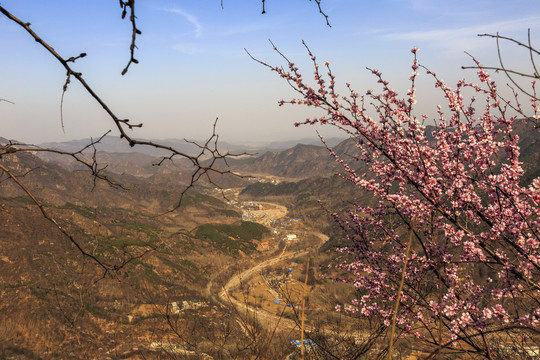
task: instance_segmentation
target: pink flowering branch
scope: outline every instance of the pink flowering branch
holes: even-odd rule
[[[336,266],[350,273],[349,281],[364,293],[346,311],[380,317],[389,327],[392,319],[401,330],[441,346],[441,330],[445,328],[444,338],[451,338],[453,347],[462,342],[476,352],[489,356],[490,346],[485,336],[493,331],[514,326],[532,329],[540,324],[540,248],[539,229],[540,178],[525,186],[520,184],[524,172],[520,160],[519,138],[514,131],[517,116],[508,114],[508,109],[518,109],[523,115],[526,111],[519,102],[519,92],[511,99],[502,98],[494,81],[478,62],[478,85],[461,79],[453,90],[417,60],[417,48],[412,49],[413,57],[411,87],[401,99],[378,70],[370,69],[381,89],[377,92],[368,89],[362,96],[346,84],[348,95],[342,96],[336,91],[336,80],[327,61],[321,67],[307,45],[306,50],[313,63],[313,86],[304,78],[296,65],[274,47],[287,66],[273,66],[254,58],[285,80],[300,96],[278,104],[302,105],[321,109],[322,115],[297,124],[318,124],[335,126],[356,139],[357,157],[364,167],[353,168],[329,148],[330,153],[342,167],[339,175],[375,197],[374,204],[358,204],[344,214],[331,214],[347,236],[349,244],[339,250],[344,258]],[[420,70],[431,76],[449,110],[438,107],[434,126],[426,126],[429,116],[415,112],[416,96],[415,82]],[[403,240],[403,224],[412,230],[415,241],[410,256],[405,255],[409,242]],[[538,114],[537,104],[533,101],[533,113]],[[404,273],[404,283],[399,282]]]

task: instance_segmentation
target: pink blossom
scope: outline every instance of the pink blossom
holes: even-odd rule
[[[338,94],[335,76],[330,72],[321,75],[315,66],[313,86],[301,76],[294,65],[289,64],[290,74],[273,69],[301,95],[299,100],[279,103],[296,104],[320,109],[323,115],[307,120],[302,124],[331,125],[341,129],[356,141],[356,153],[342,157],[336,152],[329,150],[340,168],[339,175],[373,199],[369,204],[362,198],[349,209],[330,214],[343,231],[349,245],[340,250],[341,261],[334,266],[350,275],[350,282],[364,295],[345,308],[349,313],[380,318],[386,326],[390,325],[404,264],[406,268],[404,280],[407,291],[402,293],[397,323],[405,333],[412,333],[418,322],[429,328],[442,321],[445,329],[445,336],[458,342],[459,336],[504,327],[509,323],[522,326],[539,326],[540,312],[525,299],[537,298],[534,288],[540,286],[540,178],[535,179],[524,187],[520,149],[514,127],[527,125],[508,112],[510,108],[521,109],[517,99],[502,100],[496,84],[483,68],[477,72],[479,84],[460,79],[453,89],[417,61],[418,48],[413,48],[411,85],[402,99],[379,70],[371,69],[379,90],[367,90],[362,97],[347,84],[349,95]],[[413,114],[417,96],[415,86],[420,69],[425,69],[443,105],[435,105],[436,125],[428,130],[424,123],[430,120],[430,116]],[[405,257],[410,228],[414,233],[411,253]],[[504,308],[507,298],[519,305],[519,312]],[[538,115],[540,105],[531,98],[532,118]]]

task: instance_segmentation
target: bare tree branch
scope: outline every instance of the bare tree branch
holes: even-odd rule
[[[130,48],[130,58],[125,68],[123,69],[121,74],[124,75],[126,74],[129,68],[132,63],[138,64],[138,60],[134,56],[134,52],[136,47],[136,37],[141,34],[141,31],[137,28],[136,24],[135,7],[135,0],[120,0],[120,6],[123,10],[122,11],[122,20],[126,17],[127,13],[127,9],[129,6],[130,14],[129,20],[132,25],[132,32]]]
[[[97,161],[97,150],[95,146],[109,133],[107,132],[96,140],[92,139],[89,144],[74,152],[70,152],[52,148],[43,148],[32,145],[21,144],[10,141],[9,143],[0,146],[0,159],[4,156],[19,153],[32,152],[30,153],[42,152],[53,153],[71,157],[77,162],[85,166],[92,173],[95,188],[98,180],[104,181],[113,187],[124,188],[122,185],[114,181],[103,173],[106,167],[100,167]],[[154,250],[151,244],[147,244],[148,248],[140,254],[132,255],[123,249],[122,262],[115,264],[105,263],[94,255],[83,249],[83,247],[66,228],[60,225],[57,220],[50,215],[43,204],[20,179],[37,169],[33,168],[20,175],[16,174],[8,168],[0,163],[0,170],[8,176],[7,179],[10,179],[29,196],[34,203],[39,209],[43,217],[53,224],[77,249],[82,255],[89,258],[97,263],[103,270],[103,278],[111,271],[117,271],[121,269],[131,262],[142,257],[147,253]],[[88,150],[92,151],[91,159],[89,161],[84,153]]]
[[[134,139],[127,131],[142,127],[142,123],[136,124],[132,124],[129,119],[120,119],[90,86],[82,76],[82,74],[74,70],[69,63],[85,56],[84,52],[77,56],[65,59],[46,42],[32,30],[29,23],[24,22],[16,17],[0,5],[0,12],[8,18],[22,27],[30,34],[33,39],[41,45],[54,57],[59,61],[66,70],[67,78],[62,91],[65,92],[70,81],[71,77],[75,78],[105,111],[113,121],[120,134],[120,138],[124,138],[132,148],[136,145],[148,146],[168,151],[171,155],[168,157],[171,159],[178,156],[189,160],[196,169],[192,177],[192,181],[197,181],[203,175],[208,177],[213,172],[221,174],[228,172],[213,167],[218,165],[216,162],[232,155],[227,152],[222,154],[217,149],[217,141],[218,137],[215,132],[215,123],[214,126],[214,132],[207,142],[201,148],[201,153],[195,156],[193,156],[169,146],[150,141]],[[205,165],[201,162],[203,155],[207,153],[218,158],[211,160],[209,165]],[[134,0],[124,1],[120,0],[125,12],[129,8],[133,10]],[[214,148],[208,148],[211,140],[216,140],[213,144]],[[134,25],[134,37],[139,33]],[[191,188],[194,184],[190,184],[187,188]],[[133,12],[132,12],[133,20],[135,17]],[[134,50],[134,42],[132,46]]]
[[[319,13],[324,16],[326,23],[328,27],[331,27],[331,24],[329,23],[329,19],[328,15],[324,12],[323,11],[321,7],[321,0],[313,0],[317,5],[318,7]]]
[[[165,213],[169,213],[176,210],[181,206],[183,197],[189,189],[193,188],[195,184],[202,178],[204,178],[211,184],[220,189],[222,188],[211,179],[211,174],[217,174],[221,175],[230,174],[241,178],[245,177],[228,170],[223,170],[217,167],[217,162],[222,161],[228,166],[227,159],[229,157],[234,157],[246,155],[253,155],[245,152],[240,154],[221,153],[218,148],[218,142],[219,136],[216,131],[216,128],[218,119],[217,117],[213,125],[213,130],[212,134],[202,146],[196,142],[184,139],[187,143],[190,143],[196,146],[200,149],[198,154],[192,157],[192,160],[196,162],[195,168],[191,176],[190,184],[181,192],[177,204],[170,210]],[[159,166],[165,161],[173,159],[176,154],[172,153],[170,156],[162,157],[158,162],[152,165]],[[208,154],[210,155],[208,160]]]
[[[497,94],[498,99],[507,106],[511,108],[535,124],[535,127],[539,127],[539,121],[540,117],[538,104],[540,100],[536,90],[536,83],[540,76],[535,60],[535,55],[540,55],[540,51],[532,46],[530,36],[530,28],[528,31],[527,44],[506,36],[487,34],[480,34],[477,36],[486,37],[490,37],[496,40],[497,51],[499,66],[484,66],[476,59],[471,55],[466,52],[475,62],[476,66],[462,66],[462,69],[477,69],[478,71],[493,70],[496,72],[502,71],[510,81],[512,85],[506,84],[511,89],[515,100],[515,105],[503,97]],[[532,73],[523,71],[519,71],[509,68],[503,62],[500,44],[500,40],[504,40],[515,44],[519,47],[527,50],[532,68]],[[520,94],[528,96],[533,110],[532,116],[524,111],[518,98]],[[532,79],[530,83],[530,89],[526,88],[518,83],[516,77]]]
[[[538,76],[531,74],[529,74],[522,72],[510,69],[504,69],[504,70],[500,67],[490,66],[481,66],[482,69],[487,70],[503,71],[505,71],[508,74],[513,74],[518,75],[523,77],[527,77],[535,79],[539,78]],[[465,69],[478,69],[481,67],[475,66],[463,66],[460,68]]]
[[[511,74],[534,79],[540,79],[540,75],[538,71],[535,63],[533,54],[540,55],[540,51],[532,47],[530,39],[530,29],[528,29],[528,44],[523,43],[515,39],[497,34],[496,35],[488,34],[477,34],[481,37],[490,37],[496,39],[497,53],[498,54],[499,66],[492,66],[490,67],[480,66],[477,61],[477,66],[462,66],[462,69],[480,69],[495,70],[496,72],[500,71],[504,72],[507,77],[520,92],[536,100],[540,100],[534,91],[530,92],[526,90],[518,84]],[[513,43],[528,50],[532,67],[534,71],[532,74],[507,68],[503,62],[500,45],[500,40],[505,40]]]
[[[529,45],[523,43],[513,38],[508,37],[499,35],[498,32],[496,35],[490,34],[478,34],[479,37],[489,37],[493,38],[506,40],[514,43],[518,45],[519,46],[524,47],[531,51],[536,53],[536,54],[540,55],[540,51],[535,49],[530,46],[530,28],[529,30]]]
[[[329,16],[322,10],[321,1],[323,0],[309,0],[310,2],[313,1],[316,3],[320,14],[325,18],[326,24],[329,27],[331,27],[331,25],[329,21]],[[261,14],[266,14],[266,10],[265,5],[266,0],[261,0],[262,4],[262,10]],[[221,0],[221,5],[222,9],[224,8],[224,4],[223,0]]]
[[[90,143],[86,145],[77,151],[73,152],[64,151],[52,148],[43,148],[36,146],[11,142],[1,147],[0,148],[0,159],[3,155],[12,154],[19,152],[42,152],[53,153],[70,157],[90,170],[91,174],[94,178],[94,188],[97,180],[102,180],[114,187],[122,188],[122,185],[114,181],[103,173],[106,167],[100,167],[96,157],[97,149],[94,147],[111,131],[109,131],[96,140],[91,139]],[[93,153],[90,161],[84,154],[87,149],[92,149]]]
[[[25,193],[29,196],[39,209],[44,217],[49,221],[63,234],[67,237],[70,241],[84,256],[89,258],[95,261],[104,271],[104,277],[111,269],[117,270],[119,266],[112,266],[104,263],[98,259],[93,255],[85,251],[81,246],[66,229],[62,226],[53,218],[48,214],[43,205],[25,185],[7,168],[0,163],[0,169],[8,175]]]
[[[528,29],[528,46],[530,57],[531,63],[535,72],[535,76],[538,78],[539,77],[539,73],[534,60],[533,54],[533,50],[537,52],[538,53],[531,45],[530,34],[530,29]]]

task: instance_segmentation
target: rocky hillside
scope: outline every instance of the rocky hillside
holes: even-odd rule
[[[187,308],[198,306],[197,312],[183,310],[182,317],[174,316],[175,325],[197,329],[186,333],[184,341],[203,336],[212,339],[223,332],[220,327],[226,327],[231,335],[241,330],[225,308],[211,306],[204,289],[212,275],[219,272],[224,277],[241,248],[245,252],[256,247],[254,237],[232,238],[227,234],[242,231],[241,213],[227,205],[222,199],[192,191],[183,198],[181,209],[166,214],[177,201],[183,184],[160,186],[146,178],[123,176],[120,188],[93,179],[88,173],[80,170],[71,171],[57,164],[45,161],[30,154],[9,154],[1,159],[3,165],[19,176],[28,188],[44,203],[46,212],[66,230],[83,250],[95,259],[83,256],[70,240],[46,219],[28,196],[3,174],[0,181],[0,358],[32,359],[133,358],[146,357],[156,351],[148,348],[148,344],[162,341],[172,335],[168,320],[173,313],[172,304],[186,304]],[[211,223],[217,230],[226,225],[227,232],[198,231],[200,225]],[[214,351],[210,346],[193,351],[194,355]],[[260,229],[256,239],[263,239],[264,229]],[[102,264],[111,270],[106,274]],[[223,319],[211,325],[210,320]],[[200,333],[214,328],[213,333]]]
[[[230,164],[233,169],[242,173],[268,174],[293,179],[303,179],[318,176],[328,176],[334,174],[339,167],[327,148],[321,145],[311,145],[299,144],[289,149],[275,152],[267,152],[258,157],[240,160],[231,159]],[[349,159],[354,152],[354,142],[351,138],[338,144],[332,148],[337,154],[345,159]]]
[[[324,146],[297,145],[284,151],[267,152],[259,157],[230,160],[231,170],[256,176],[252,178],[242,178],[229,174],[213,177],[213,183],[202,182],[184,196],[181,209],[169,212],[178,202],[180,194],[189,180],[191,168],[181,161],[166,162],[160,167],[154,166],[156,156],[133,153],[97,152],[97,156],[111,182],[96,181],[87,170],[70,160],[49,155],[40,157],[27,153],[8,154],[0,158],[0,163],[18,176],[43,203],[45,209],[85,252],[93,257],[83,256],[73,243],[42,215],[30,198],[4,174],[0,173],[0,343],[0,358],[27,359],[78,359],[82,358],[139,359],[163,356],[148,348],[147,344],[181,342],[192,345],[183,358],[203,358],[206,353],[218,358],[221,351],[239,351],[246,329],[238,324],[238,318],[212,298],[207,284],[228,278],[240,262],[257,262],[257,246],[263,243],[270,232],[262,225],[241,221],[242,214],[223,199],[215,189],[216,183],[231,190],[226,194],[240,192],[239,200],[264,200],[286,205],[291,218],[297,218],[310,229],[316,229],[330,236],[325,248],[333,248],[343,240],[343,234],[327,214],[327,209],[338,211],[349,208],[353,201],[364,203],[372,201],[370,197],[334,174],[339,168]],[[540,133],[523,124],[517,124],[525,172],[524,183],[540,175]],[[334,146],[334,151],[343,159],[355,165],[355,142],[349,139]],[[290,181],[265,182],[263,174],[284,178]],[[216,350],[215,344],[223,344],[221,350]],[[102,265],[110,269],[106,274]]]
[[[273,175],[293,179],[304,179],[312,177],[324,177],[332,175],[341,169],[334,159],[329,153],[328,149],[321,145],[297,145],[292,148],[283,151],[273,152],[267,152],[256,158],[237,160],[232,159],[230,163],[232,168],[238,171]],[[521,153],[521,158],[525,172],[524,183],[528,183],[540,175],[540,133],[531,122],[517,121],[515,125],[515,130],[520,139]],[[366,171],[365,166],[354,159],[358,154],[354,139],[347,139],[331,147],[338,157],[346,162],[353,168],[362,172]],[[429,140],[434,127],[427,126],[426,131]]]

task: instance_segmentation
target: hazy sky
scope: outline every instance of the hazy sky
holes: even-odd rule
[[[328,14],[332,27],[327,27],[314,2],[306,0],[266,0],[267,14],[261,15],[261,0],[224,0],[223,10],[219,0],[140,0],[136,2],[137,21],[142,34],[137,41],[136,56],[140,64],[132,65],[127,75],[119,75],[129,59],[130,22],[120,20],[121,10],[116,0],[2,0],[0,4],[27,23],[65,58],[86,52],[89,56],[76,62],[75,67],[119,117],[145,123],[143,129],[135,131],[135,137],[200,139],[210,132],[214,118],[219,117],[218,130],[224,141],[241,142],[287,140],[315,136],[315,127],[294,128],[293,123],[313,113],[302,107],[277,107],[277,101],[293,95],[287,84],[247,56],[244,47],[255,56],[273,64],[282,64],[269,43],[269,38],[290,58],[299,64],[304,75],[313,72],[300,41],[305,40],[321,61],[329,60],[339,83],[350,82],[356,90],[377,89],[377,84],[365,68],[370,67],[380,70],[401,94],[407,89],[412,57],[409,49],[418,45],[420,61],[451,84],[461,77],[474,78],[474,71],[463,71],[460,66],[472,64],[464,51],[468,51],[487,65],[496,65],[494,40],[476,37],[480,33],[499,33],[526,41],[527,28],[531,29],[533,43],[540,47],[540,0],[371,0],[322,0],[323,9]],[[28,142],[60,141],[97,136],[114,127],[104,112],[75,81],[71,83],[64,99],[65,134],[60,125],[60,99],[65,73],[62,67],[21,28],[0,14],[0,97],[15,103],[0,102],[0,136]],[[441,99],[433,96],[428,78],[419,85],[425,89],[418,95],[419,111],[430,112]],[[515,67],[528,70],[527,53],[506,45],[504,58]]]

